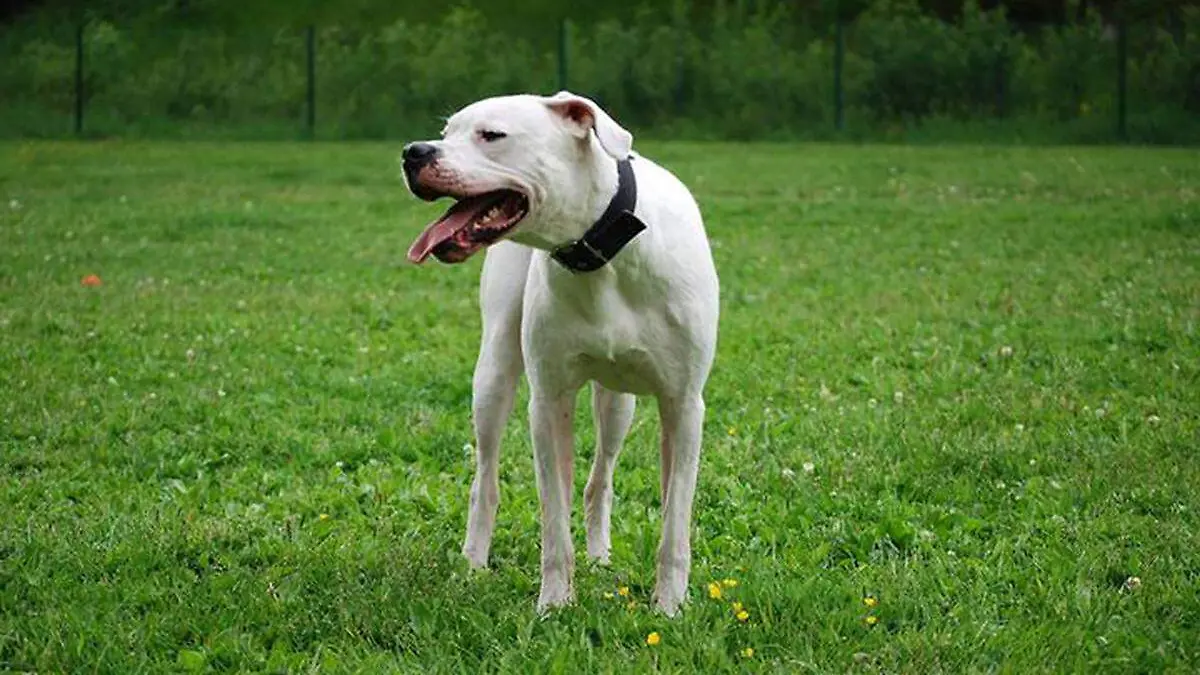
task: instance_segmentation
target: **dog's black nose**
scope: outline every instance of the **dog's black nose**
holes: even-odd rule
[[[409,143],[403,148],[402,157],[406,164],[415,165],[419,166],[427,163],[433,159],[438,153],[437,147],[430,143],[424,142]]]

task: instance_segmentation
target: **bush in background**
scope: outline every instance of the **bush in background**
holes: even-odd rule
[[[973,136],[1031,141],[1113,141],[1116,127],[1116,48],[1114,30],[1094,16],[1088,21],[1019,33],[999,11],[985,12],[969,1],[954,24],[923,13],[915,0],[875,0],[847,27],[843,88],[849,137],[925,138]],[[781,3],[718,2],[703,20],[687,0],[675,0],[667,20],[647,9],[630,23],[607,20],[570,26],[569,88],[595,98],[640,134],[743,140],[834,137],[833,25],[804,23]],[[303,134],[306,82],[304,34],[293,28],[250,26],[237,31],[194,28],[183,24],[145,20],[125,26],[105,21],[90,21],[85,32],[87,128],[92,134],[293,137]],[[558,86],[556,49],[494,29],[478,10],[457,6],[419,27],[400,21],[376,25],[325,23],[317,31],[318,135],[333,138],[409,137],[429,134],[446,114],[479,96],[516,91],[553,92]],[[1134,141],[1200,142],[1200,11],[1187,9],[1174,33],[1149,22],[1131,24],[1128,61],[1129,131]],[[4,135],[66,135],[71,129],[75,52],[72,35],[60,26],[31,22],[6,28],[0,53],[1,121]]]

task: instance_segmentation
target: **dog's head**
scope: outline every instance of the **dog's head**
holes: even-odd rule
[[[422,232],[407,252],[409,260],[420,264],[432,254],[443,262],[461,262],[486,246],[506,238],[546,248],[563,243],[564,232],[599,215],[594,204],[607,201],[611,195],[597,195],[601,162],[629,156],[633,137],[592,101],[565,91],[551,97],[520,95],[489,98],[470,105],[450,117],[439,140],[410,143],[402,152],[404,179],[411,192],[419,198],[431,201],[448,196],[456,200],[449,210]]]

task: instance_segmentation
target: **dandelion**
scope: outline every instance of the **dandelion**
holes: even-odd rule
[[[878,605],[878,601],[876,597],[872,596],[867,596],[863,598],[863,603],[866,607],[870,608],[874,608]]]
[[[1124,589],[1128,591],[1134,591],[1138,589],[1143,584],[1139,577],[1133,576],[1129,576],[1125,581],[1123,585]]]
[[[329,514],[325,513],[321,513],[318,517],[320,521],[324,521],[329,519],[330,518]]]
[[[739,583],[736,579],[732,578],[726,578],[720,583],[726,588],[733,588],[738,587]]]
[[[617,591],[617,595],[621,597],[630,597],[630,590],[628,586],[620,586]]]
[[[742,650],[741,655],[745,658],[749,659],[754,657],[755,651],[752,647],[747,647]]]
[[[744,609],[737,611],[736,615],[737,620],[741,622],[747,622],[750,616],[748,611]]]
[[[875,626],[878,622],[878,618],[875,616],[869,616],[865,618],[865,623],[869,626]]]
[[[743,608],[743,604],[739,601],[734,601],[731,605],[732,610],[735,614],[741,612]]]
[[[710,598],[716,600],[721,599],[722,595],[722,589],[720,584],[714,581],[708,584],[708,593]]]
[[[661,641],[661,635],[657,632],[652,632],[647,635],[645,642],[649,646],[654,646],[658,645]]]
[[[1146,419],[1149,424],[1154,425],[1158,424],[1161,421],[1158,415],[1150,414]]]
[[[803,471],[807,474],[812,474],[815,470],[815,465],[811,462],[804,462],[802,466]]]
[[[732,437],[736,435],[737,431],[736,427],[730,426],[727,430],[727,434]]]
[[[999,356],[1002,358],[1010,358],[1013,354],[1013,349],[1010,345],[1005,345],[999,348]]]

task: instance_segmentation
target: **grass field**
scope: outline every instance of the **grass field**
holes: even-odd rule
[[[470,476],[470,377],[477,344],[477,259],[458,267],[403,265],[407,243],[440,206],[417,203],[400,186],[395,146],[93,143],[0,144],[0,670],[50,672],[678,672],[1193,672],[1200,667],[1200,336],[1200,157],[1192,150],[646,145],[640,149],[678,172],[694,189],[706,214],[722,283],[721,347],[707,394],[709,416],[697,498],[691,602],[678,620],[648,610],[658,532],[657,417],[644,400],[617,472],[611,568],[584,563],[580,513],[576,518],[578,604],[541,621],[536,618],[538,511],[522,400],[506,437],[492,571],[472,575],[458,556]],[[592,435],[586,398],[580,398],[578,462],[590,460]],[[712,600],[709,581],[736,579]]]

